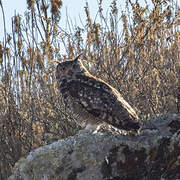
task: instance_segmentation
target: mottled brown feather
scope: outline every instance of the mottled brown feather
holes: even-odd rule
[[[69,113],[76,119],[77,123],[83,127],[85,127],[89,124],[93,125],[97,124],[97,126],[100,124],[107,123],[119,129],[130,131],[137,131],[140,127],[140,123],[138,117],[136,113],[130,105],[126,102],[118,91],[102,80],[91,75],[82,64],[79,60],[76,59],[72,61],[68,61],[61,63],[57,66],[56,75],[59,90],[62,94],[65,103],[69,110]]]

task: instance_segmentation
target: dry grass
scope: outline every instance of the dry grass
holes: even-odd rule
[[[33,149],[52,142],[55,140],[75,134],[79,128],[71,118],[67,115],[59,93],[56,87],[54,67],[51,64],[54,59],[62,60],[67,58],[71,58],[80,52],[84,52],[84,57],[86,57],[86,66],[89,66],[91,73],[103,79],[119,90],[128,102],[135,107],[142,119],[161,113],[180,113],[180,32],[180,8],[175,6],[175,1],[168,3],[160,3],[160,1],[152,1],[153,6],[151,10],[146,7],[142,7],[138,2],[133,3],[129,0],[126,1],[126,10],[119,12],[116,1],[112,1],[108,18],[103,16],[103,9],[99,0],[99,11],[98,15],[100,22],[92,21],[87,3],[85,7],[85,12],[87,16],[86,26],[82,27],[72,27],[68,20],[70,34],[66,32],[58,26],[62,2],[61,0],[41,1],[27,0],[28,9],[24,18],[19,15],[14,16],[13,21],[13,30],[12,34],[4,34],[4,41],[0,43],[0,179],[6,179],[11,173],[12,168],[17,161]],[[62,48],[66,50],[67,56],[63,56],[59,53]]]

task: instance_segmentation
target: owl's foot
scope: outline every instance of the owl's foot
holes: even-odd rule
[[[85,129],[80,130],[79,133],[80,134],[85,133],[89,133],[96,134],[100,128],[100,125],[94,124],[96,125],[87,124],[89,125],[86,125]]]

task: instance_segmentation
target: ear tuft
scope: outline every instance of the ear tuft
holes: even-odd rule
[[[83,53],[81,53],[73,60],[76,61],[77,61],[82,54],[83,56]]]

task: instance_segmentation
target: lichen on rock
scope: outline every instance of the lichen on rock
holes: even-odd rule
[[[144,125],[139,135],[115,135],[108,132],[104,133],[91,134],[89,133],[78,134],[72,137],[67,138],[39,148],[33,151],[23,160],[19,164],[12,175],[8,180],[45,180],[43,179],[52,180],[108,180],[112,179],[115,180],[138,179],[151,180],[149,179],[157,180],[161,179],[170,180],[180,179],[180,115],[168,114],[170,115],[162,115],[150,119]]]

